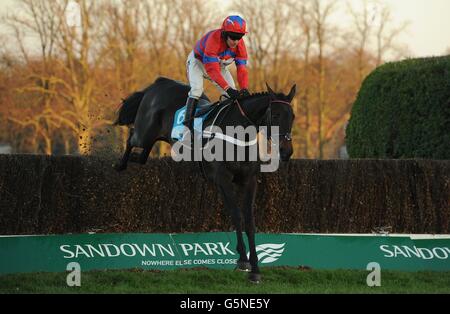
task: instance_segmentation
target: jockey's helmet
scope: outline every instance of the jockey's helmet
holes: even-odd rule
[[[236,16],[228,16],[224,21],[222,25],[222,31],[225,33],[232,33],[241,34],[242,36],[246,34],[246,21],[242,18],[239,16],[234,15]]]

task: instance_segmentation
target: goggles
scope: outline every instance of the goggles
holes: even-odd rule
[[[237,41],[235,40],[240,40],[244,35],[245,34],[237,33],[228,32],[227,34],[226,32],[226,36],[232,40]]]

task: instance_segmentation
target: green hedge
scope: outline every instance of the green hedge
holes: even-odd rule
[[[169,159],[150,159],[146,166],[131,164],[125,172],[118,173],[111,168],[113,160],[70,156],[58,157],[23,155],[0,155],[0,234],[49,234],[95,232],[181,232],[228,231],[232,229],[230,217],[223,209],[223,204],[217,189],[203,179],[196,164],[186,162],[178,163]],[[392,232],[413,233],[450,233],[450,161],[424,160],[291,160],[274,173],[260,175],[256,206],[256,222],[259,232],[272,232],[369,233],[378,227],[391,226]]]
[[[366,78],[362,85],[352,111],[346,134],[346,140],[350,158],[417,158],[450,159],[450,56],[420,59],[412,59],[394,63],[389,63],[378,68]]]

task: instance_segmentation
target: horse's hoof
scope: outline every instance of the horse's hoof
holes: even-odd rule
[[[248,262],[242,261],[238,261],[236,266],[236,270],[241,271],[247,272],[251,270],[251,264]]]
[[[125,170],[127,169],[127,165],[125,164],[120,163],[118,164],[113,165],[113,167],[116,171],[120,172]]]
[[[258,284],[261,282],[262,277],[260,273],[250,273],[248,278],[251,283]]]

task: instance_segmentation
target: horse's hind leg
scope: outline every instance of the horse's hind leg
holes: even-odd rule
[[[161,132],[160,125],[158,121],[159,117],[158,116],[154,116],[152,120],[151,120],[149,124],[149,128],[147,130],[143,130],[143,132],[145,140],[142,144],[143,149],[139,156],[138,156],[133,160],[131,161],[138,163],[142,165],[145,165],[149,157],[151,151],[155,143],[160,139],[158,134]]]
[[[151,151],[151,148],[144,148],[141,153],[134,152],[129,155],[129,162],[138,163],[142,165],[145,165],[148,159],[149,155]]]
[[[138,163],[142,165],[145,165],[148,159],[153,146],[155,144],[156,140],[152,140],[150,146],[146,146],[142,151],[140,154],[135,153],[130,155],[130,160],[128,161]]]
[[[127,138],[126,148],[121,160],[120,161],[118,164],[114,165],[114,169],[118,171],[121,171],[126,170],[128,161],[129,161],[130,155],[131,152],[133,147],[131,144],[131,138],[133,135],[133,129],[130,129],[130,133],[128,139]]]
[[[144,148],[139,157],[139,158],[138,162],[143,165],[145,165],[149,157],[151,151],[154,145],[158,140],[159,139],[155,136],[152,136],[145,144]],[[155,129],[154,134],[156,134],[156,130]]]

